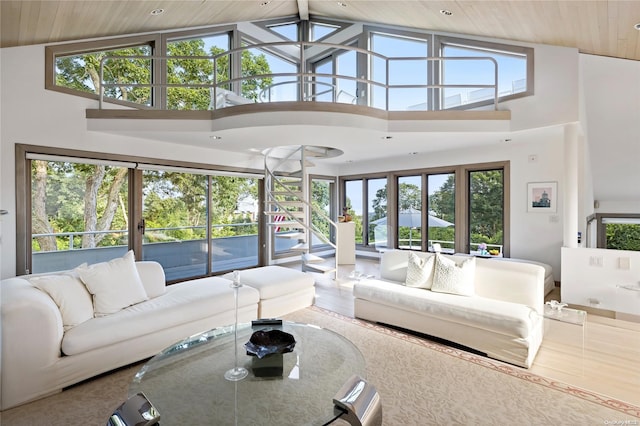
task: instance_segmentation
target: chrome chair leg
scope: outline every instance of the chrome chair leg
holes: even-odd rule
[[[107,426],[153,426],[159,424],[160,414],[143,393],[141,392],[130,397],[116,409],[107,422]]]
[[[341,410],[344,414],[340,417],[353,426],[378,426],[382,425],[382,409],[381,400],[376,388],[365,380],[355,374],[345,383],[334,397],[333,401],[337,415]]]

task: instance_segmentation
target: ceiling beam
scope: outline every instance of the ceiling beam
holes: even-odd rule
[[[309,20],[309,0],[297,0],[298,10],[300,19],[303,20]]]

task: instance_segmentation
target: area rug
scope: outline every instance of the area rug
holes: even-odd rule
[[[364,321],[347,317],[316,307],[310,307],[285,316],[286,320],[314,324],[335,331],[353,342],[363,354],[367,364],[367,380],[376,386],[382,398],[384,425],[439,425],[443,424],[484,425],[503,423],[538,425],[559,424],[640,424],[640,407],[532,374],[510,365]],[[126,398],[129,381],[142,364],[137,364],[80,384],[58,394],[0,413],[0,423],[4,426],[39,425],[103,425],[115,407]]]

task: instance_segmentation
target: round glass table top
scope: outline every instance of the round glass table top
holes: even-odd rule
[[[217,328],[191,337],[168,348],[150,360],[139,370],[130,386],[129,396],[142,391],[160,413],[162,426],[191,424],[240,425],[321,425],[334,418],[333,398],[347,380],[354,374],[366,378],[364,358],[356,346],[337,333],[311,325],[284,321],[281,326],[254,326],[243,324],[238,325],[238,366],[246,368],[249,373],[245,379],[235,382],[224,379],[225,372],[235,367],[234,326]],[[292,352],[270,355],[261,359],[247,354],[244,346],[255,330],[279,329],[294,336],[296,342]]]

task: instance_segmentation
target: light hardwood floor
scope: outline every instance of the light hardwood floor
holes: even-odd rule
[[[528,371],[535,374],[589,390],[636,405],[640,405],[640,323],[619,320],[589,313],[585,328],[545,319],[545,338],[532,367]],[[354,270],[379,278],[378,260],[358,258],[355,265],[340,265],[336,281],[328,275],[316,274],[316,298],[315,305],[350,317],[354,317],[352,288],[355,280],[349,276]],[[560,300],[560,294],[558,287],[546,299]],[[285,265],[295,268],[300,265]],[[327,266],[333,262],[328,260]]]

